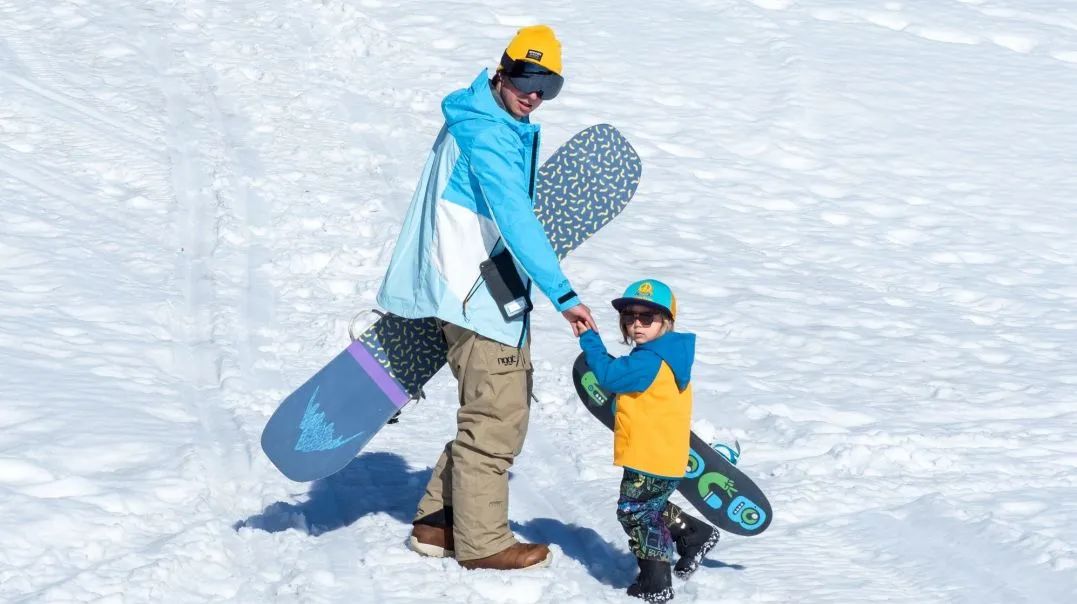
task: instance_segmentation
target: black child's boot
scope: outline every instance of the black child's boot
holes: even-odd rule
[[[640,572],[635,582],[626,590],[629,596],[639,598],[651,603],[663,603],[672,599],[674,595],[671,585],[671,568],[669,562],[655,560],[637,559]]]
[[[718,543],[719,535],[718,530],[705,522],[690,515],[671,504],[664,515],[679,556],[674,571],[679,578],[688,579],[696,570],[708,552]]]

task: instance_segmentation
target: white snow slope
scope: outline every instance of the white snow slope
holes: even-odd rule
[[[0,0],[0,602],[623,602],[635,565],[614,514],[619,471],[611,465],[611,435],[581,407],[567,378],[578,347],[561,318],[543,301],[535,314],[536,402],[526,448],[513,470],[510,518],[522,539],[554,543],[555,565],[529,573],[466,572],[451,561],[421,559],[403,547],[411,515],[441,445],[453,432],[455,390],[445,374],[428,385],[429,397],[380,434],[346,471],[314,484],[290,483],[261,454],[258,435],[277,402],[344,347],[351,315],[372,306],[408,201],[440,121],[439,100],[494,62],[518,26],[547,21],[564,40],[567,86],[535,115],[545,128],[545,155],[585,125],[608,121],[623,130],[646,162],[641,189],[625,213],[565,262],[565,270],[596,315],[614,351],[615,315],[607,304],[630,281],[651,275],[671,283],[681,301],[679,328],[699,334],[694,428],[703,437],[744,443],[742,466],[772,497],[775,523],[759,538],[725,537],[695,578],[675,582],[678,602],[1077,602],[1077,4],[1069,0],[718,0],[591,2],[314,0]]]

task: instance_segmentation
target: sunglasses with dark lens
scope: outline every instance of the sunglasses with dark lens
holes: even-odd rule
[[[503,65],[502,75],[507,78],[513,87],[525,94],[536,93],[544,100],[551,100],[558,95],[563,85],[563,77],[536,64],[526,61],[513,61],[507,65]]]
[[[638,313],[628,312],[620,312],[621,323],[628,327],[633,324],[638,320],[643,327],[648,327],[652,325],[654,321],[661,320],[661,316],[659,313],[649,312]]]

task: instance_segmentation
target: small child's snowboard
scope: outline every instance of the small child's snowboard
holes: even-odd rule
[[[763,492],[739,469],[692,432],[690,439],[690,450],[686,473],[677,490],[710,522],[722,530],[738,535],[751,536],[760,534],[768,527],[773,517],[770,504]],[[615,395],[603,389],[587,364],[584,355],[580,354],[573,367],[573,383],[579,396],[591,414],[612,430],[614,423]]]

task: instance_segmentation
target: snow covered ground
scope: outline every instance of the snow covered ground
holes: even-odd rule
[[[1077,6],[1070,0],[692,0],[668,3],[368,0],[52,0],[0,0],[0,602],[621,602],[635,567],[613,511],[619,472],[610,465],[610,436],[579,404],[567,378],[577,344],[546,302],[535,315],[537,397],[528,443],[513,472],[510,517],[522,538],[553,543],[558,557],[552,568],[522,573],[466,572],[450,561],[422,560],[403,546],[411,515],[441,445],[453,433],[453,389],[443,374],[398,425],[386,428],[345,472],[314,484],[289,483],[261,454],[257,437],[278,401],[342,348],[352,314],[370,307],[426,152],[440,124],[439,99],[494,63],[517,26],[547,21],[564,40],[567,86],[535,116],[545,126],[546,154],[584,126],[605,121],[620,127],[645,159],[644,181],[630,209],[564,264],[613,345],[614,315],[607,303],[630,281],[649,275],[670,282],[681,300],[680,328],[700,334],[694,428],[703,436],[744,443],[742,465],[771,495],[776,521],[760,538],[725,537],[707,565],[687,585],[675,580],[679,602],[1077,602]]]

